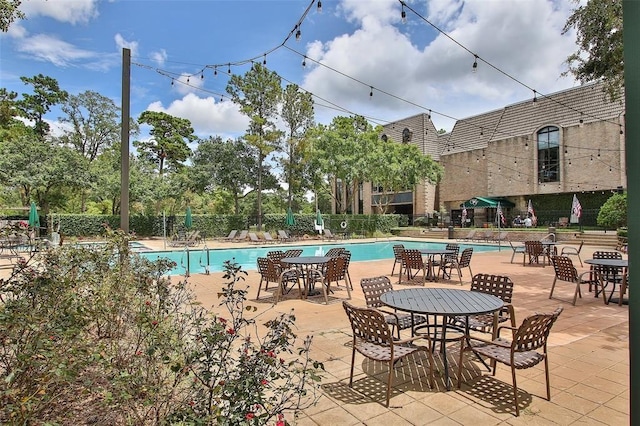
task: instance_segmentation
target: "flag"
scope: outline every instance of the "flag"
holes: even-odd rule
[[[571,215],[574,216],[578,219],[581,217],[582,213],[582,208],[580,203],[575,194],[574,195],[572,205]]]
[[[527,210],[528,214],[531,219],[532,223],[532,226],[536,226],[537,224],[537,219],[531,200],[528,201],[528,206]]]
[[[501,207],[500,203],[498,203],[497,208],[497,213],[496,211],[497,216],[500,220],[503,226],[506,225],[506,221]]]

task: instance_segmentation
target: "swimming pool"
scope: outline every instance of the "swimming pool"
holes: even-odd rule
[[[276,245],[268,247],[252,247],[197,250],[192,249],[181,251],[160,251],[140,253],[141,256],[150,260],[155,260],[159,258],[168,258],[178,265],[171,271],[171,275],[184,275],[187,270],[190,274],[222,271],[223,262],[232,259],[241,266],[243,270],[257,270],[257,257],[266,257],[267,252],[274,250],[303,249],[302,256],[322,256],[330,249],[334,247],[343,247],[350,251],[352,262],[372,260],[394,259],[393,245],[401,244],[410,249],[444,248],[446,243],[423,242],[395,240],[371,242],[347,242],[331,244],[298,246],[294,245]],[[460,244],[461,251],[468,247],[473,247],[475,252],[497,251],[499,246],[470,244]]]

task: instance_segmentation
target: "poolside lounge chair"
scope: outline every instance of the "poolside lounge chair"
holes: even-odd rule
[[[198,230],[194,230],[194,231],[187,233],[185,243],[185,245],[190,246],[194,246],[200,243],[202,239],[200,235],[200,231]]]
[[[324,235],[323,240],[332,241],[337,241],[337,238],[329,229],[325,228],[324,231]]]
[[[236,242],[242,242],[246,240],[248,232],[247,230],[242,230],[239,235],[238,235],[231,241]]]
[[[278,235],[278,240],[282,242],[289,242],[293,241],[293,238],[286,233],[287,232],[283,230],[279,230],[277,231]]]
[[[475,230],[471,230],[467,235],[463,237],[458,239],[460,241],[473,241],[475,237],[475,235],[477,231]]]
[[[269,232],[265,231],[263,233],[263,237],[266,243],[275,244],[277,241],[273,238]]]
[[[508,237],[508,232],[506,231],[500,231],[496,237],[495,235],[495,241],[501,242],[502,241],[507,241]]]
[[[251,244],[260,244],[265,241],[257,237],[256,233],[252,232],[249,232],[248,234],[250,241]]]
[[[228,235],[229,236],[219,238],[220,241],[232,241],[236,236],[238,231],[234,229],[233,231],[232,229]]]

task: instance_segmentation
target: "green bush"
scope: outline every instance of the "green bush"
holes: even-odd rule
[[[128,250],[129,235],[108,231],[106,244],[88,247],[64,246],[41,252],[37,257],[21,260],[9,279],[0,279],[0,424],[90,424],[102,425],[125,424],[264,424],[270,421],[284,425],[284,417],[315,402],[322,365],[309,359],[310,337],[306,338],[294,357],[291,353],[297,339],[292,331],[295,319],[292,314],[283,315],[266,321],[266,336],[261,338],[255,319],[245,316],[256,309],[246,304],[247,289],[240,286],[244,273],[237,265],[226,262],[225,286],[220,294],[221,302],[214,315],[198,304],[186,281],[172,284],[165,274],[175,265],[167,260],[149,261]]]
[[[597,217],[597,222],[599,226],[616,229],[627,225],[627,194],[616,194],[618,193],[612,195],[601,207]]]

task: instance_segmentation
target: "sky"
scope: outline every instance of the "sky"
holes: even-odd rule
[[[322,0],[322,10],[318,12],[316,0],[302,20],[299,41],[295,36],[295,27],[313,1],[307,0],[23,0],[21,8],[28,19],[14,22],[7,33],[0,33],[0,86],[21,94],[31,90],[19,78],[41,74],[55,78],[63,89],[74,95],[87,91],[99,92],[121,106],[122,86],[122,48],[131,49],[131,114],[135,119],[145,110],[161,111],[190,120],[197,136],[238,137],[245,132],[248,122],[225,92],[229,72],[242,75],[250,69],[252,58],[281,75],[283,85],[294,83],[314,95],[316,123],[329,124],[334,116],[365,115],[375,126],[429,111],[436,128],[450,131],[455,121],[532,98],[534,92],[548,94],[579,85],[571,76],[561,76],[567,69],[565,59],[577,50],[575,31],[561,32],[576,3],[570,0],[406,0],[406,23],[401,20],[402,4],[397,0]],[[58,133],[60,112],[55,108],[46,117]],[[147,128],[136,138],[148,140]]]

